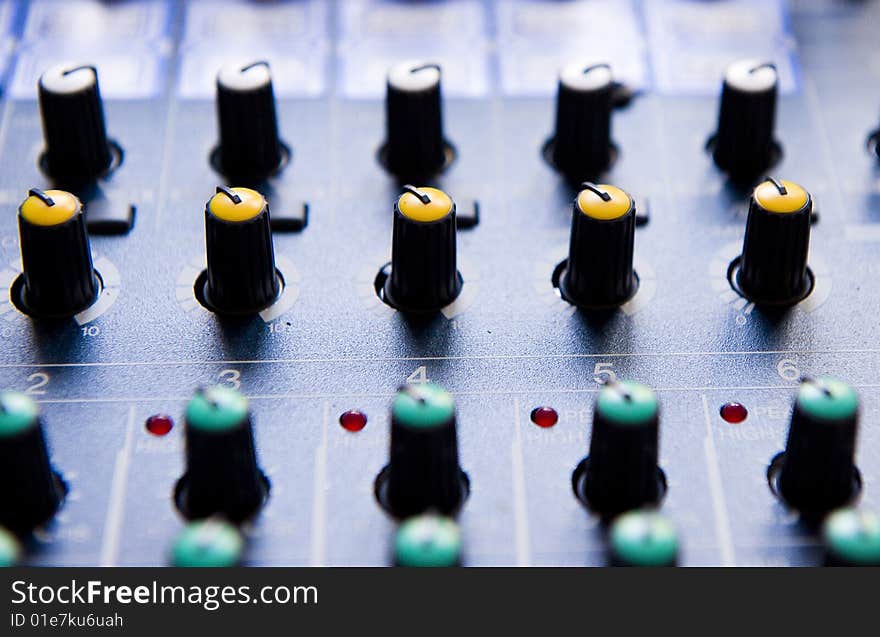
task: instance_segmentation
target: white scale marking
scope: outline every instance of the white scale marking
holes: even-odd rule
[[[749,356],[786,355],[815,355],[878,354],[880,349],[845,349],[726,351],[636,352],[498,355],[478,355],[383,357],[315,358],[214,360],[126,361],[47,363],[0,363],[0,368],[22,368],[113,367],[174,366],[229,365],[289,364],[357,363],[361,362],[374,363],[406,362],[411,361],[462,361],[485,360],[547,360],[609,358],[682,357]]]
[[[702,400],[706,431],[704,445],[710,492],[711,492],[716,534],[721,549],[721,561],[723,566],[735,566],[735,557],[728,512],[725,497],[719,462],[716,450],[707,396],[703,393]]]
[[[310,562],[312,566],[323,566],[326,562],[326,531],[327,463],[328,445],[327,441],[330,413],[330,403],[325,401],[323,411],[321,441],[315,451],[315,463],[314,472]]]
[[[528,515],[521,426],[520,405],[519,399],[515,398],[513,402],[514,417],[513,421],[514,433],[511,449],[514,518],[515,528],[515,541],[517,566],[528,566],[531,561],[530,539],[528,523]]]
[[[135,407],[131,406],[129,410],[126,431],[123,445],[117,453],[114,467],[110,497],[105,522],[100,560],[100,566],[113,566],[117,564],[120,544],[120,539],[124,518],[127,484],[132,455],[135,418]]]

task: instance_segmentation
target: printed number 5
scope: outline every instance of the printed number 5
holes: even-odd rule
[[[595,364],[594,371],[594,380],[597,384],[602,385],[615,382],[617,379],[617,375],[611,368],[613,367],[613,363],[607,362],[600,362]]]

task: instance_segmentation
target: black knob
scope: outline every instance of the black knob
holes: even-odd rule
[[[825,513],[850,501],[857,490],[858,476],[854,461],[858,418],[858,400],[855,392],[848,384],[830,378],[803,381],[798,391],[793,410],[786,447],[778,474],[778,490],[786,502],[795,509],[808,514]]]
[[[267,496],[267,482],[258,466],[255,449],[253,429],[247,401],[240,393],[230,388],[218,386],[199,390],[186,407],[186,474],[178,483],[176,497],[179,509],[189,518],[202,518],[217,514],[236,522],[249,518],[257,512]]]
[[[587,182],[574,201],[568,261],[560,279],[560,290],[564,298],[574,304],[587,308],[608,308],[618,306],[633,295],[637,287],[637,280],[633,268],[633,260],[636,210],[633,199],[621,189],[608,185],[597,185]]]
[[[659,408],[656,395],[649,387],[632,381],[623,381],[610,384],[601,389],[595,405],[589,455],[581,465],[583,470],[577,477],[576,488],[591,509],[603,515],[608,516],[656,503],[662,495],[662,481],[658,467],[658,420]]]
[[[613,154],[613,145],[611,139],[611,119],[614,84],[609,64],[573,64],[565,67],[560,73],[556,108],[555,133],[550,146],[552,162],[562,175],[571,182],[577,183],[597,177],[610,166]]]
[[[88,65],[57,65],[46,71],[41,77],[38,84],[38,95],[45,143],[44,168],[47,174],[62,185],[69,187],[91,181],[107,172],[113,162],[113,156],[108,138],[96,67]]]
[[[50,519],[60,506],[64,493],[64,485],[51,467],[46,443],[36,404],[25,394],[12,391],[0,393],[0,483],[3,487],[0,491],[0,525],[20,534],[28,532]]]
[[[429,510],[442,513],[451,513],[458,509],[467,493],[467,479],[459,464],[455,411],[453,397],[437,385],[429,384],[410,385],[400,390],[393,403],[391,413],[390,457],[389,464],[377,483],[379,498],[395,516],[405,517]]]
[[[216,79],[217,109],[219,128],[219,146],[215,154],[218,171],[230,180],[251,184],[256,183],[274,174],[283,162],[285,150],[279,136],[275,100],[270,69],[267,62],[261,61],[248,64],[227,65],[220,70]]]
[[[828,515],[822,524],[822,535],[825,551],[825,566],[880,566],[880,516],[870,511],[861,511],[854,508],[842,508]]]
[[[741,257],[736,281],[745,296],[756,303],[784,305],[797,302],[808,294],[812,285],[812,278],[807,268],[812,206],[812,199],[806,190],[792,182],[767,179],[756,187],[751,196]]]
[[[387,77],[386,112],[386,142],[380,155],[388,171],[402,181],[425,181],[440,171],[447,164],[449,149],[443,133],[441,82],[441,70],[437,64],[413,61],[398,64],[391,68]]]
[[[62,318],[72,316],[90,306],[96,299],[99,287],[93,266],[89,238],[86,230],[82,206],[78,198],[68,192],[57,190],[42,191],[33,188],[19,209],[18,222],[23,272],[19,307],[33,316]]]
[[[779,151],[774,139],[778,78],[777,70],[773,64],[754,60],[741,60],[730,65],[725,71],[720,102],[717,130],[711,143],[714,161],[719,168],[738,181],[750,181],[768,169],[775,161]]]
[[[205,217],[207,268],[203,295],[207,305],[219,314],[246,314],[255,313],[271,305],[278,297],[281,286],[275,265],[268,204],[261,194],[251,189],[238,187],[230,188],[220,186],[206,205]]]
[[[456,265],[456,207],[451,198],[444,192],[434,188],[417,188],[408,185],[394,205],[391,272],[385,283],[384,295],[388,303],[404,311],[423,312],[436,311],[446,306],[456,299],[462,287],[462,280]]]

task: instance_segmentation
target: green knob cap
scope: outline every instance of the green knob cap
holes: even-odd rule
[[[397,423],[415,429],[430,429],[442,426],[449,423],[454,416],[454,401],[452,395],[437,385],[430,383],[416,385],[408,385],[397,394],[392,406],[392,415]]]
[[[831,513],[825,520],[822,533],[830,563],[862,566],[880,566],[880,516],[871,512],[861,511],[851,508],[844,508]]]
[[[597,408],[606,419],[620,425],[641,425],[656,417],[658,409],[658,400],[652,389],[645,385],[632,381],[625,380],[607,385],[599,393],[597,401]]]
[[[858,410],[858,398],[852,387],[841,381],[827,377],[822,377],[817,379],[805,381],[800,386],[797,396],[797,406],[813,418],[830,421],[840,421],[853,418]]]
[[[461,539],[458,526],[452,519],[432,514],[425,514],[407,519],[401,524],[397,532],[394,545],[395,561],[398,566],[417,567],[450,567],[458,565],[461,559]]]
[[[16,436],[36,426],[37,422],[38,410],[36,403],[26,395],[20,392],[6,391],[0,394],[0,438]]]
[[[615,519],[610,532],[612,563],[618,565],[649,567],[672,566],[676,564],[678,552],[678,540],[675,528],[667,518],[654,511],[633,511],[624,514]]]
[[[210,519],[190,523],[177,538],[172,551],[172,561],[174,566],[183,567],[229,567],[237,565],[241,560],[244,543],[241,535],[235,526],[224,521],[216,519]]]
[[[189,402],[186,411],[186,418],[188,426],[207,432],[225,432],[236,428],[246,421],[248,414],[248,404],[247,399],[234,389],[222,386],[213,386],[199,390]]]
[[[15,536],[7,530],[0,528],[0,567],[12,567],[18,565],[21,555],[21,547]]]

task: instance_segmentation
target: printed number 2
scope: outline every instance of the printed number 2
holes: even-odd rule
[[[49,382],[50,378],[49,374],[42,372],[38,372],[32,374],[27,377],[27,382],[32,383],[25,389],[25,393],[31,395],[43,395],[47,392],[44,388]]]

